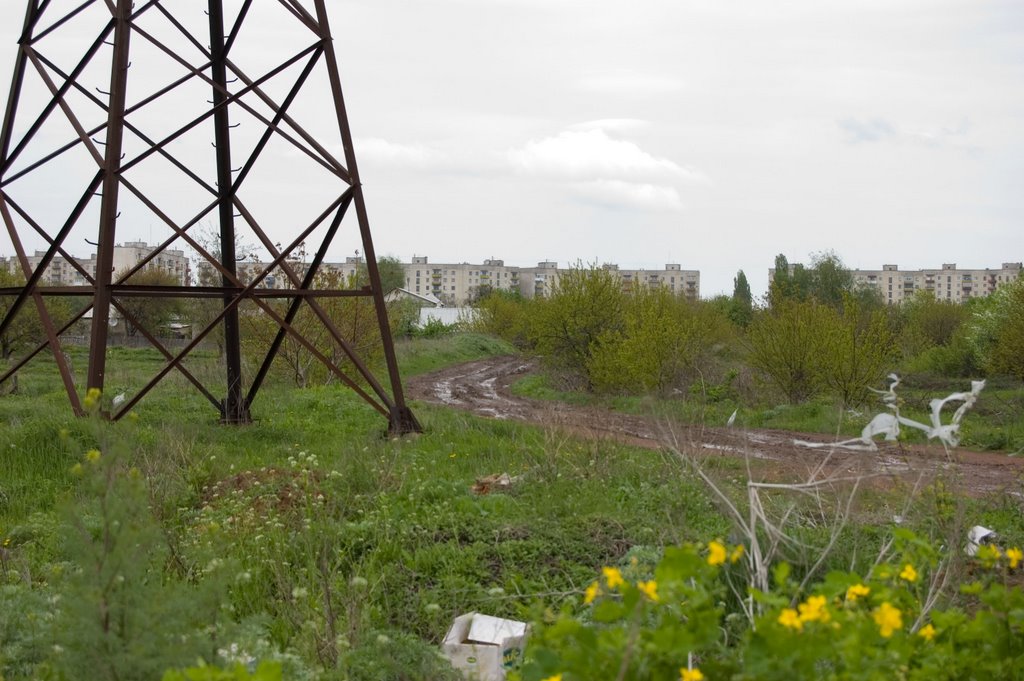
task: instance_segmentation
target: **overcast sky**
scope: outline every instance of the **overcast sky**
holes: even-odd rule
[[[492,256],[523,267],[545,260],[619,263],[622,268],[661,268],[666,262],[701,271],[702,295],[731,292],[736,270],[744,269],[756,294],[763,293],[776,253],[803,262],[813,253],[834,250],[850,268],[875,269],[888,262],[908,268],[936,267],[947,261],[978,269],[1024,259],[1024,4],[1019,0],[799,0],[788,2],[693,0],[331,0],[329,4],[348,110],[378,254],[425,255],[433,262],[479,262]],[[0,92],[7,92],[24,1],[0,0]],[[280,195],[270,210],[287,213],[306,188],[282,192],[280,172],[252,178]],[[247,29],[269,53],[281,17],[255,14]],[[331,255],[338,260],[359,247],[354,224],[347,221]],[[125,226],[118,239],[164,237],[159,227]],[[195,15],[205,2],[164,2]],[[303,120],[330,121],[330,110],[316,109]]]

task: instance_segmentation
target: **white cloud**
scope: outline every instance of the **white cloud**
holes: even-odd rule
[[[643,73],[630,70],[619,69],[609,72],[589,75],[579,79],[575,85],[582,91],[623,96],[651,96],[668,94],[679,91],[684,87],[682,81],[671,76],[652,73]]]
[[[425,167],[443,160],[443,154],[436,150],[422,145],[409,145],[392,142],[379,138],[372,137],[354,140],[354,144],[359,160],[368,162],[402,166]]]
[[[700,181],[706,178],[699,172],[682,166],[671,160],[654,156],[630,141],[614,139],[601,129],[567,130],[539,141],[531,141],[522,147],[508,151],[508,158],[513,168],[523,173],[571,179],[620,179],[624,180],[655,179],[682,181]]]
[[[602,130],[612,132],[629,132],[649,127],[650,122],[642,119],[626,118],[616,118],[612,119],[603,119],[588,121],[570,126],[568,130]]]
[[[652,210],[679,210],[683,207],[681,198],[675,187],[645,183],[636,183],[619,180],[595,180],[593,181],[572,183],[571,188],[575,194],[586,201],[613,207],[631,207]]]

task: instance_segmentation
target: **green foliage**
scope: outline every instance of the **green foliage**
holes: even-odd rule
[[[772,307],[786,301],[805,301],[813,299],[822,304],[839,310],[851,294],[863,305],[872,306],[882,306],[881,297],[868,289],[857,289],[851,272],[834,252],[828,251],[812,255],[811,265],[807,268],[798,264],[793,266],[791,272],[787,259],[781,254],[776,257],[774,273],[769,292],[769,301]]]
[[[0,336],[0,360],[7,360],[17,352],[45,339],[45,331],[40,319],[36,302],[29,298],[23,304],[8,326]],[[47,297],[43,304],[53,320],[58,327],[71,317],[71,305],[66,298]],[[0,265],[0,288],[7,288],[23,286],[26,278],[19,272],[11,271]],[[0,320],[4,319],[17,297],[13,295],[2,295],[0,299]]]
[[[745,679],[774,680],[834,678],[844,680],[898,678],[927,680],[972,678],[1017,679],[1024,660],[1024,591],[1004,585],[1009,572],[1022,561],[1019,548],[1003,553],[995,549],[980,556],[975,569],[981,580],[964,585],[961,605],[931,599],[931,575],[938,570],[938,550],[906,530],[898,530],[894,539],[898,552],[890,561],[876,563],[867,573],[832,572],[802,591],[796,589],[787,563],[775,565],[775,587],[767,593],[753,589],[742,610],[725,596],[730,589],[744,594],[747,564],[742,546],[729,548],[717,541],[668,549],[651,577],[639,564],[620,569],[607,566],[586,591],[587,608],[580,614],[568,606],[558,614],[540,612],[536,616],[523,667],[511,677],[523,681],[557,678],[567,681],[611,677],[634,680]]]
[[[751,290],[745,274],[743,270],[739,270],[734,280],[734,289],[731,301],[732,305],[730,310],[729,317],[731,321],[739,326],[744,327],[748,326],[752,319],[753,315],[753,300]]]
[[[371,366],[382,358],[380,328],[372,298],[365,296],[327,297],[318,300],[317,305],[355,355]],[[280,375],[289,377],[297,387],[330,383],[339,378],[292,334],[286,333],[272,366]],[[318,314],[308,303],[303,302],[291,324],[316,350],[349,375],[357,375],[347,351],[334,340]],[[243,331],[242,337],[244,358],[256,370],[281,328],[261,307],[245,303],[240,309],[240,321]],[[315,278],[312,289],[349,289],[358,287],[357,277],[351,277],[346,281],[337,271],[320,271]],[[290,301],[277,299],[268,303],[280,318],[285,318]]]
[[[535,300],[532,306],[532,321],[530,329],[536,350],[551,364],[587,378],[587,369],[601,339],[623,331],[624,319],[623,311],[626,299],[620,280],[613,271],[597,266],[586,268],[580,266],[563,273],[556,288],[549,298]]]
[[[280,664],[271,662],[263,662],[251,673],[244,665],[237,663],[230,667],[226,668],[203,664],[182,670],[169,670],[162,676],[162,681],[282,681],[282,673]]]
[[[885,374],[892,370],[895,359],[894,336],[884,309],[865,310],[852,295],[846,294],[844,305],[838,309],[819,303],[815,298],[806,301],[782,300],[769,311],[759,315],[749,329],[747,338],[750,348],[748,359],[751,365],[765,373],[791,403],[796,404],[825,392],[839,399],[844,405],[855,406],[863,403],[869,394],[869,388],[875,386]]]
[[[67,679],[109,679],[113,681],[152,679],[181,659],[195,659],[215,648],[224,627],[216,624],[221,611],[221,586],[214,580],[206,580],[195,587],[163,573],[173,554],[151,511],[146,483],[139,469],[129,465],[123,446],[106,437],[103,424],[94,424],[102,448],[90,449],[71,471],[81,479],[82,501],[72,504],[65,512],[63,545],[67,567],[58,583],[62,595],[52,631],[57,666]],[[95,407],[98,399],[90,393],[85,405]],[[200,622],[210,623],[209,632],[200,631]]]
[[[399,288],[404,288],[406,284],[404,267],[400,260],[394,256],[386,255],[377,258],[376,262],[381,284],[381,289],[385,294]]]
[[[352,681],[411,681],[415,679],[429,679],[439,681],[458,681],[464,677],[451,666],[449,661],[440,655],[438,649],[405,632],[390,629],[381,631],[374,630],[367,632],[365,644],[342,655],[341,666],[344,674],[342,678]]]
[[[591,382],[597,390],[615,392],[667,392],[684,384],[697,370],[698,361],[717,338],[723,334],[724,319],[715,319],[712,310],[688,302],[662,287],[655,288],[639,287],[628,293],[623,302],[623,322],[620,330],[609,330],[599,336],[587,368]]]
[[[895,337],[884,309],[866,310],[851,295],[847,294],[841,312],[832,311],[827,315],[828,325],[821,330],[824,337],[824,351],[820,370],[824,386],[846,406],[858,406],[863,404],[870,394],[869,389],[878,384],[884,376],[894,368],[897,351]]]
[[[937,300],[930,291],[917,291],[914,296],[901,304],[900,311],[903,319],[902,340],[905,354],[912,356],[931,347],[942,347],[950,345],[954,341],[963,325],[970,317],[969,307],[946,300]]]
[[[130,337],[136,336],[140,326],[154,336],[166,335],[165,325],[173,320],[180,318],[188,310],[184,299],[172,297],[126,297],[118,300],[118,304],[125,313],[126,334]],[[173,273],[157,268],[148,268],[137,272],[123,282],[130,285],[149,286],[176,286],[182,283]],[[127,270],[115,273],[114,280],[119,281],[127,274]]]
[[[460,324],[447,324],[439,319],[430,319],[424,324],[416,328],[412,335],[421,338],[435,338],[453,334],[458,330]]]
[[[985,366],[991,373],[1008,375],[1024,382],[1024,279],[1020,279],[1010,285],[1002,288],[994,294],[989,319],[984,320],[991,325],[991,341],[983,358]]]
[[[748,330],[747,340],[749,345],[748,360],[753,367],[765,373],[792,404],[803,402],[819,392],[822,385],[822,363],[827,350],[825,329],[831,328],[832,310],[812,300],[804,302],[788,299],[782,299],[773,305],[771,310],[758,315]]]
[[[492,290],[489,294],[481,298],[477,303],[479,315],[476,325],[480,331],[494,335],[507,341],[521,349],[532,348],[531,318],[533,309],[533,303],[522,298],[518,291]]]

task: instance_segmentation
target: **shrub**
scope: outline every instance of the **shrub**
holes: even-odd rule
[[[981,578],[960,588],[967,606],[933,607],[932,590],[937,550],[905,530],[895,535],[899,559],[876,564],[866,575],[835,571],[800,591],[785,563],[776,564],[773,588],[763,592],[749,587],[750,599],[729,609],[726,593],[744,582],[746,555],[743,545],[729,547],[719,541],[668,549],[651,576],[635,563],[622,568],[606,567],[584,593],[585,610],[577,617],[569,605],[558,615],[538,613],[522,669],[511,678],[527,681],[611,678],[642,680],[761,679],[960,679],[964,678],[1017,679],[1024,659],[1024,591],[1003,585],[1009,571],[1019,568],[1023,554],[1017,548],[1003,552],[991,546],[980,552],[975,568]]]
[[[532,307],[532,323],[529,330],[536,350],[542,354],[551,365],[587,376],[587,370],[600,339],[622,332],[624,323],[623,311],[625,298],[619,278],[613,271],[597,267],[586,268],[576,267],[562,274],[554,291],[549,298],[536,299]]]
[[[623,307],[623,325],[621,330],[610,330],[599,337],[587,367],[591,382],[597,390],[639,392],[664,392],[681,386],[696,369],[699,359],[718,331],[713,317],[702,313],[700,307],[678,297],[664,287],[651,288],[639,287],[625,297]]]
[[[530,332],[530,319],[531,307],[530,302],[522,298],[519,293],[500,290],[493,290],[477,302],[479,314],[474,324],[478,330],[497,336],[513,344],[520,349],[531,347],[533,342]]]
[[[821,329],[824,339],[824,353],[820,367],[822,381],[832,394],[840,399],[844,406],[857,406],[864,403],[869,395],[869,388],[879,382],[893,367],[896,357],[895,336],[889,326],[887,315],[880,309],[866,310],[851,296],[847,296],[841,312],[832,311],[824,316],[825,328]]]
[[[775,304],[772,309],[759,315],[748,329],[749,361],[752,366],[766,374],[792,404],[800,403],[817,394],[822,389],[821,364],[826,351],[824,330],[830,326],[830,309],[812,300],[802,302],[783,298]]]

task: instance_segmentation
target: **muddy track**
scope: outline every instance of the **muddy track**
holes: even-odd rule
[[[406,387],[410,398],[445,405],[484,417],[521,421],[561,430],[589,438],[608,439],[651,448],[673,447],[700,458],[721,456],[745,458],[759,478],[775,481],[806,480],[811,472],[821,468],[821,474],[841,478],[863,478],[868,484],[886,487],[917,484],[941,476],[954,480],[957,487],[973,497],[1008,493],[1019,503],[1024,502],[1024,460],[1000,454],[958,449],[949,453],[939,445],[879,443],[879,452],[856,452],[825,449],[810,449],[794,444],[793,440],[828,443],[835,438],[820,434],[734,427],[702,427],[671,424],[656,419],[558,402],[532,400],[513,395],[510,386],[536,368],[532,360],[519,356],[501,356],[454,366],[409,380]]]

